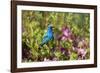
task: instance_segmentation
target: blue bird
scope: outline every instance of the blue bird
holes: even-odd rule
[[[40,45],[41,48],[43,45],[48,43],[49,41],[54,39],[53,31],[52,27],[53,28],[51,24],[49,26],[48,24],[48,28],[47,31],[44,36],[41,44]]]

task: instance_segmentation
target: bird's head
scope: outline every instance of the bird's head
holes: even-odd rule
[[[53,27],[52,24],[49,24],[48,27],[50,29],[54,28]]]

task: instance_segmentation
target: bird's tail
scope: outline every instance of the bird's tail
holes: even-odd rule
[[[38,49],[40,50],[43,45],[44,44],[40,44]]]
[[[41,48],[44,44],[45,43],[42,43],[39,45],[39,49],[41,49]]]

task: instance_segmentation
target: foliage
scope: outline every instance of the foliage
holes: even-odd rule
[[[79,48],[78,45],[74,46],[74,43],[80,44],[79,43],[81,40],[82,42],[83,47],[79,47],[87,50],[86,58],[84,59],[89,59],[90,55],[89,56],[90,49],[89,44],[90,32],[89,27],[90,29],[90,24],[89,19],[90,21],[90,15],[87,13],[80,13],[64,12],[54,12],[40,11],[24,10],[22,12],[22,43],[24,43],[24,45],[21,46],[23,46],[22,49],[28,49],[29,47],[29,51],[23,51],[21,52],[25,53],[29,52],[30,54],[28,55],[21,55],[23,56],[22,60],[24,61],[22,62],[29,61],[27,62],[37,61],[54,60],[77,60],[78,58],[78,53],[77,49]],[[48,24],[52,24],[54,28],[53,30],[54,34],[54,40],[50,41],[48,44],[42,45],[44,46],[40,48],[42,49],[39,49],[41,42],[45,33],[46,33]],[[67,26],[66,30],[67,29],[69,29],[71,35],[67,37],[65,37],[65,40],[62,40],[63,36],[63,33],[62,28]],[[73,46],[74,48],[78,48],[73,50]],[[27,47],[24,47],[25,44]],[[82,41],[86,41],[85,43]],[[62,50],[61,48],[63,48],[63,52]],[[60,40],[59,38],[60,35]],[[29,55],[31,54],[31,56]]]

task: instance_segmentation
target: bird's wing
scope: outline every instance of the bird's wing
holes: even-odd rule
[[[46,35],[43,37],[43,42],[47,37],[48,39],[48,35]]]
[[[43,40],[42,41],[41,46],[47,43],[49,40],[48,36],[44,36]]]

